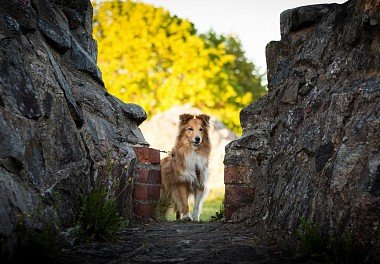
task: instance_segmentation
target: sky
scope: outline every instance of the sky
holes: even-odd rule
[[[181,18],[186,18],[194,24],[200,34],[212,29],[217,33],[226,35],[231,34],[236,35],[241,40],[243,49],[248,59],[254,62],[260,73],[266,72],[265,46],[272,40],[280,40],[280,15],[282,11],[301,6],[317,4],[337,3],[340,4],[346,2],[345,0],[333,0],[329,1],[323,0],[139,0],[142,2],[166,9],[173,15],[176,15]]]

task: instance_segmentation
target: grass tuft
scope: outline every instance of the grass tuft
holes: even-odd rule
[[[163,192],[161,192],[159,201],[155,209],[153,218],[157,221],[167,221],[168,219],[169,210],[170,206],[170,201],[169,197],[163,197]]]
[[[128,223],[129,222],[119,215],[117,208],[116,200],[113,198],[108,198],[106,188],[102,187],[98,187],[93,189],[89,195],[82,198],[82,210],[79,219],[79,221],[82,233],[86,240],[101,239],[106,240],[110,238],[118,232],[123,228],[127,226]]]
[[[112,151],[111,147],[105,143],[105,162],[102,169],[96,179],[93,188],[90,193],[82,197],[82,206],[78,221],[80,228],[79,235],[88,242],[95,239],[109,240],[122,229],[128,225],[128,220],[119,215],[116,200],[118,196],[115,195],[120,183],[120,180],[125,171],[126,167],[124,166],[123,170],[117,174],[116,165],[117,167],[117,161],[115,155]],[[119,195],[125,190],[123,190],[117,195]]]

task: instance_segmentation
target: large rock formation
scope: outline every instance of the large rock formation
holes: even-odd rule
[[[70,0],[0,0],[0,212],[0,238],[2,255],[10,251],[17,241],[18,230],[41,228],[46,224],[63,231],[76,223],[80,205],[80,197],[89,191],[96,178],[108,173],[110,186],[116,182],[125,194],[119,195],[121,212],[128,217],[131,213],[130,189],[127,185],[127,178],[130,173],[124,169],[135,156],[132,146],[139,145],[147,145],[138,127],[146,118],[146,112],[140,107],[133,104],[125,104],[105,92],[101,74],[96,64],[97,47],[92,37],[92,8],[89,0],[74,1]],[[113,172],[105,171],[111,161],[113,165]]]
[[[285,11],[281,15],[281,40],[271,42],[267,45],[268,83],[268,94],[242,111],[240,116],[244,135],[226,146],[225,169],[227,219],[258,223],[273,231],[277,230],[284,234],[294,234],[299,227],[301,218],[318,225],[323,235],[333,240],[348,232],[355,243],[366,245],[365,249],[376,254],[380,253],[380,111],[380,1],[358,0],[339,5],[335,4],[307,6]]]

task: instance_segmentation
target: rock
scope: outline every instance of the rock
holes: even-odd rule
[[[79,13],[72,9],[67,7],[63,7],[62,10],[66,17],[69,23],[70,29],[74,29],[78,28],[81,23],[83,22],[82,18]]]
[[[59,66],[53,57],[53,56],[49,50],[45,47],[46,50],[51,64],[54,71],[54,74],[65,97],[67,101],[70,112],[78,128],[81,128],[84,122],[82,112],[75,101],[72,94],[72,89],[68,84]]]
[[[47,0],[40,0],[36,2],[38,17],[38,28],[55,48],[62,52],[68,50],[71,46],[71,36],[70,36],[68,23],[63,14],[57,7],[52,4]]]
[[[20,25],[22,29],[28,32],[30,31],[34,31],[36,29],[37,25],[37,17],[36,12],[33,8],[30,0],[10,0],[6,1],[2,0],[4,1],[0,1],[0,7],[9,14],[11,14],[12,18]]]
[[[273,76],[274,73],[277,72],[277,68],[279,64],[279,62],[282,58],[283,47],[281,42],[277,41],[272,41],[266,45],[266,52],[267,72],[267,78],[272,80]],[[272,87],[267,87],[270,88]]]
[[[368,259],[374,262],[379,260],[380,246],[378,222],[380,214],[379,177],[380,119],[379,114],[380,60],[379,29],[370,21],[369,16],[377,19],[379,6],[375,0],[351,1],[341,5],[321,5],[302,7],[285,11],[281,14],[281,41],[270,42],[267,47],[269,93],[241,111],[242,136],[227,145],[224,163],[227,168],[225,179],[235,179],[226,185],[226,206],[228,219],[253,222],[287,238],[295,250],[297,243],[294,235],[300,224],[301,217],[317,224],[324,237],[330,242],[346,233],[352,238],[356,247],[366,253]],[[252,190],[243,203],[245,194],[236,195],[238,189]]]
[[[282,102],[287,103],[293,103],[297,100],[298,90],[298,82],[293,82],[290,86],[286,87],[287,88],[283,90],[283,94],[281,100]]]
[[[88,73],[97,81],[101,84],[103,85],[103,82],[101,73],[93,57],[87,53],[79,43],[78,41],[73,38],[72,39],[72,48],[71,50],[67,52],[68,56],[67,60],[72,64],[75,69],[83,71]]]
[[[322,17],[330,11],[330,9],[334,9],[335,5],[313,5],[309,6],[306,6],[288,10],[282,12],[280,18],[280,22],[281,20],[280,26],[281,36],[284,36],[288,34],[293,31],[299,30],[313,25],[319,22]]]
[[[321,145],[320,145],[316,151],[315,156],[315,167],[317,172],[320,172],[324,168],[326,164],[332,157],[334,153],[334,146],[330,141],[329,143]]]
[[[125,115],[130,119],[134,121],[139,125],[144,121],[147,119],[147,115],[144,109],[140,106],[132,103],[126,104],[121,103],[120,106]]]
[[[62,234],[71,231],[79,220],[81,196],[89,194],[98,176],[108,177],[112,188],[117,188],[120,213],[131,220],[132,205],[130,201],[132,188],[128,187],[132,165],[127,174],[124,169],[129,166],[136,157],[133,146],[148,146],[138,126],[146,119],[146,112],[140,107],[133,104],[126,104],[106,93],[99,70],[96,64],[96,44],[91,36],[92,7],[89,0],[76,1],[66,0],[49,1],[45,0],[21,1],[0,1],[0,211],[1,263],[7,263],[14,254],[15,246],[21,243],[26,234],[49,227]],[[110,173],[105,171],[112,161],[116,168]],[[67,234],[67,243],[73,243],[71,237]]]
[[[27,118],[37,120],[41,115],[41,110],[38,91],[33,82],[31,74],[28,71],[25,64],[23,63],[23,59],[20,53],[21,49],[20,45],[14,38],[3,40],[0,44],[1,59],[2,57],[1,63],[4,68],[4,70],[0,72],[0,76],[2,85],[1,89],[3,101],[5,105],[13,109],[17,113]]]
[[[89,1],[85,0],[54,0],[55,3],[65,7],[68,7],[74,10],[83,15],[83,13],[87,12],[91,7],[91,3]]]

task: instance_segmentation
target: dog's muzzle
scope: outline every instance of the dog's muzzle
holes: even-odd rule
[[[201,138],[198,136],[197,135],[194,139],[193,145],[194,144],[195,145],[199,145],[201,142]]]

